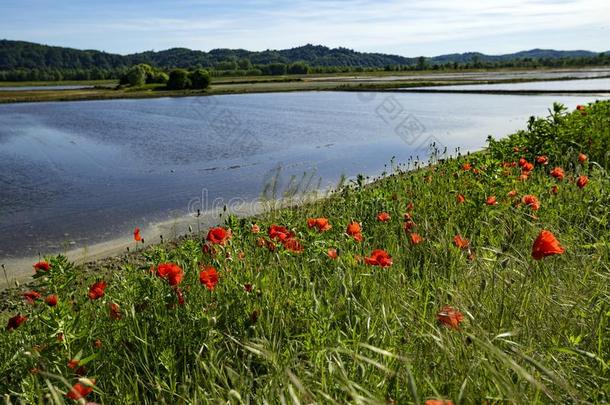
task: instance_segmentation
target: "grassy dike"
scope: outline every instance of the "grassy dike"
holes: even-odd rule
[[[8,294],[0,320],[6,327],[0,334],[0,389],[7,403],[72,402],[81,396],[96,403],[336,403],[510,403],[604,403],[610,400],[610,181],[608,174],[610,142],[610,102],[599,102],[568,113],[555,106],[549,117],[530,121],[528,129],[500,141],[491,140],[485,152],[451,159],[433,152],[432,166],[410,171],[403,165],[370,185],[361,178],[322,200],[244,220],[229,216],[222,228],[142,250],[116,265],[89,269],[53,256],[39,266],[34,285]],[[558,239],[535,242],[544,229]]]

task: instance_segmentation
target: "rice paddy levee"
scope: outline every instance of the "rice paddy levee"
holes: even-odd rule
[[[434,151],[431,166],[408,172],[403,166],[371,185],[358,179],[324,199],[243,219],[230,215],[223,224],[179,240],[146,247],[119,260],[98,263],[94,268],[74,264],[59,255],[34,263],[34,283],[7,291],[0,320],[5,325],[0,342],[0,391],[10,403],[83,399],[99,403],[260,402],[291,398],[292,402],[443,403],[511,402],[516,403],[604,403],[610,400],[610,176],[610,101],[581,106],[570,112],[555,104],[547,117],[529,120],[528,128],[501,140],[490,139],[485,152],[453,158]],[[133,231],[134,245],[147,236],[144,231]]]

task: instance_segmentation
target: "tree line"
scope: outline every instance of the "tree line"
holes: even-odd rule
[[[173,90],[194,89],[205,89],[210,86],[211,79],[208,71],[202,68],[189,70],[179,68],[172,70],[168,73],[161,69],[156,68],[146,64],[139,64],[133,66],[126,71],[120,78],[119,84],[122,86],[139,87],[148,84],[165,84],[167,89]]]
[[[525,58],[502,60],[487,60],[474,56],[470,60],[461,62],[451,61],[440,63],[431,58],[420,57],[414,59],[413,63],[405,64],[389,64],[379,67],[351,66],[313,66],[305,62],[285,63],[253,64],[247,59],[234,60],[221,62],[211,67],[193,66],[189,68],[180,68],[187,72],[187,76],[195,71],[204,70],[210,77],[235,76],[271,76],[366,72],[385,71],[457,70],[509,68],[550,68],[596,66],[610,66],[610,55],[603,53],[592,57],[542,58]],[[0,70],[0,81],[53,81],[76,80],[119,80],[123,83],[167,83],[171,75],[172,69],[161,69],[144,63],[140,63],[135,65],[115,68],[20,68]]]

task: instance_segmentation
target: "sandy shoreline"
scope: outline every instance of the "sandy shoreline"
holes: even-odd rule
[[[72,262],[79,265],[98,267],[98,261],[113,260],[142,249],[146,247],[176,241],[182,237],[202,237],[208,228],[220,224],[229,215],[234,215],[240,218],[248,218],[276,209],[294,205],[299,205],[328,195],[320,191],[318,194],[282,200],[266,201],[257,200],[227,207],[226,212],[221,208],[200,213],[199,217],[193,214],[160,222],[153,223],[140,227],[141,233],[145,243],[136,243],[131,234],[114,238],[109,240],[64,251],[44,252],[44,256],[64,255]],[[32,280],[31,276],[34,274],[33,265],[41,259],[37,256],[3,260],[0,262],[3,266],[3,272],[0,276],[0,291],[9,288],[28,283]]]

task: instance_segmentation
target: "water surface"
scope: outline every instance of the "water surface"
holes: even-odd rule
[[[388,81],[419,81],[424,80],[429,81],[433,80],[470,81],[491,81],[518,80],[546,80],[569,79],[580,79],[601,78],[610,76],[610,68],[591,68],[587,69],[570,70],[568,69],[558,69],[540,70],[542,69],[514,71],[509,70],[499,71],[474,71],[429,73],[401,75],[365,76],[367,75],[358,76],[328,77],[312,78],[308,80],[327,81],[360,81],[365,82]]]
[[[438,86],[422,87],[422,89],[457,90],[513,90],[517,91],[530,90],[546,90],[572,92],[577,92],[580,90],[598,90],[606,92],[610,92],[610,78],[596,78],[598,79],[574,80],[541,81],[537,82],[509,83],[486,84],[468,85],[458,85]]]

